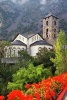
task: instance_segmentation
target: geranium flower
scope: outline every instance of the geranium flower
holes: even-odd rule
[[[27,89],[29,89],[31,85],[30,84],[26,84],[25,87]]]
[[[0,100],[4,100],[6,98],[4,96],[0,96]]]
[[[20,90],[14,90],[8,94],[8,100],[15,100],[17,97],[18,100],[22,100],[24,95],[22,93]]]

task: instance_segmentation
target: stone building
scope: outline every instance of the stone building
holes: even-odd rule
[[[58,18],[50,13],[50,14],[47,15],[43,20],[43,38],[49,43],[53,45],[54,45],[56,39],[58,35]]]
[[[39,34],[35,34],[30,36],[24,36],[20,34],[17,35],[11,43],[11,45],[10,46],[6,46],[4,49],[5,55],[3,59],[2,58],[2,62],[13,63],[18,61],[16,59],[13,58],[18,58],[19,57],[19,53],[17,53],[21,50],[26,50],[30,55],[34,57],[38,53],[40,49],[45,47],[46,48],[49,50],[53,48],[53,46],[58,34],[58,18],[55,16],[51,14],[50,14],[44,18],[43,21],[43,36]],[[16,60],[17,61],[13,61],[15,60]]]

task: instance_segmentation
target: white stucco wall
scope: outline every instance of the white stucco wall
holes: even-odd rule
[[[18,57],[19,55],[18,56],[18,51],[23,50],[23,49],[26,50],[26,46],[22,46],[15,45],[11,46],[6,46],[4,49],[5,55],[3,55],[7,58],[14,57]]]
[[[14,42],[15,40],[19,40],[24,43],[27,44],[27,38],[23,36],[20,34],[15,38]]]
[[[40,46],[42,48],[46,47],[48,50],[52,49],[52,46],[46,45],[34,45],[36,46],[31,46],[30,48],[31,52],[30,50],[31,55],[30,53],[31,56],[36,56],[36,53],[40,52],[39,51]]]
[[[37,41],[42,40],[43,40],[41,36],[40,38],[40,35],[37,34],[35,35],[31,37],[30,37],[28,41],[29,41],[29,45]]]

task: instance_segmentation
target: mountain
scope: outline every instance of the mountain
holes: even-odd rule
[[[42,23],[43,19],[47,14],[51,12],[52,13],[58,17],[59,19],[59,28],[64,30],[66,33],[67,35],[67,0],[66,1],[60,0],[8,0],[10,1],[6,0],[0,0],[0,39],[8,39],[10,40],[12,38],[18,33],[24,34],[26,33],[30,34],[28,33],[42,33]]]

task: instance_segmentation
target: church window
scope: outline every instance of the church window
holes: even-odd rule
[[[7,48],[5,48],[4,51],[4,57],[8,56],[6,55],[7,51]]]
[[[56,25],[56,21],[54,21],[54,25]]]
[[[11,48],[10,50],[10,58],[11,56]]]
[[[19,52],[20,50],[20,48],[18,47]]]
[[[54,38],[56,38],[56,34],[54,34]]]
[[[18,48],[18,57],[20,57],[20,48]]]
[[[46,36],[48,39],[48,29],[46,29]]]
[[[48,29],[46,29],[47,34],[48,33]]]
[[[13,51],[13,55],[15,58],[16,53],[15,55],[16,51],[15,53],[16,48],[14,46]]]
[[[48,33],[46,33],[46,37],[48,38]]]
[[[56,29],[54,29],[54,32],[56,32]]]
[[[9,55],[11,58],[11,49],[13,48],[9,47]]]
[[[14,51],[14,58],[15,56],[15,49]]]
[[[48,48],[49,50],[51,49],[49,48]]]
[[[48,21],[46,21],[46,25],[48,25]]]

